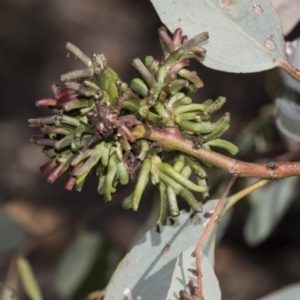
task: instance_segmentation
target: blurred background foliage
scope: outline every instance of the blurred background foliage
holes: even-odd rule
[[[85,0],[45,1],[29,0],[0,0],[0,72],[1,98],[0,121],[0,198],[1,204],[0,227],[0,282],[10,283],[20,299],[26,299],[26,295],[18,283],[14,255],[21,250],[28,257],[42,292],[44,299],[82,299],[90,292],[104,288],[117,261],[125,254],[142,231],[142,227],[151,209],[151,201],[143,201],[138,212],[121,210],[120,202],[132,187],[127,187],[120,191],[112,202],[105,204],[96,191],[96,179],[90,177],[83,192],[68,192],[63,188],[66,178],[61,179],[53,186],[46,182],[46,174],[41,174],[38,167],[47,160],[39,147],[29,144],[28,140],[33,131],[27,127],[27,119],[48,113],[35,107],[34,101],[50,95],[50,84],[59,83],[59,75],[73,68],[76,63],[66,59],[65,43],[69,40],[91,56],[94,52],[107,54],[110,66],[117,71],[124,81],[128,81],[136,74],[131,65],[132,58],[150,55],[161,56],[157,30],[161,24],[150,2],[133,0]],[[216,250],[216,270],[224,299],[237,300],[254,299],[289,283],[300,281],[300,236],[297,229],[300,224],[300,203],[297,194],[285,216],[268,239],[256,248],[250,248],[243,240],[243,226],[248,206],[246,201],[238,204],[226,234]],[[231,128],[227,138],[233,140],[251,121],[259,115],[265,116],[270,115],[272,101],[265,92],[264,73],[246,74],[231,74],[210,70],[200,65],[194,65],[206,85],[196,96],[197,101],[225,96],[229,99],[221,113],[228,111],[232,114]],[[241,153],[239,158],[246,160],[269,157],[274,158],[280,155],[288,159],[291,151],[274,127],[272,119],[268,117],[268,125],[260,126],[263,138],[252,136],[256,126],[251,127],[244,138],[253,140],[251,147]],[[286,38],[291,41],[300,35],[299,23]],[[236,190],[245,184],[240,180]]]

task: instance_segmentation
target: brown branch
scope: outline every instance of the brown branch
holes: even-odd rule
[[[236,175],[240,177],[254,177],[264,179],[280,179],[292,176],[300,175],[300,162],[271,162],[267,164],[256,164],[237,160],[204,148],[199,149],[195,149],[194,144],[183,137],[178,129],[174,127],[167,127],[163,129],[158,129],[150,126],[138,125],[133,130],[133,134],[136,139],[141,139],[143,138],[160,143],[164,150],[169,151],[179,151],[200,160],[222,169],[232,175]]]
[[[209,221],[204,230],[204,231],[199,240],[194,251],[193,250],[192,256],[196,256],[196,263],[198,275],[198,291],[200,299],[204,299],[203,296],[202,278],[201,263],[201,249],[216,220],[217,220],[219,216],[224,203],[229,192],[237,177],[235,174],[231,179],[221,197]]]
[[[278,61],[279,66],[283,68],[286,72],[288,72],[290,76],[291,76],[296,80],[299,82],[300,82],[300,70],[295,67],[292,65],[286,60],[284,61]]]

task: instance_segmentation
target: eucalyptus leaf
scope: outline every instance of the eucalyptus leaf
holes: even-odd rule
[[[139,295],[144,299],[150,300],[165,299],[170,285],[170,281],[176,261],[181,252],[188,247],[195,247],[203,231],[203,223],[208,221],[207,214],[215,208],[217,201],[208,201],[203,208],[203,212],[198,214],[192,219],[189,212],[182,211],[180,216],[174,219],[175,224],[161,227],[161,233],[154,228],[147,232],[124,258],[119,265],[107,287],[105,299],[108,300],[132,299],[136,300]],[[206,246],[202,249],[211,262],[213,261],[215,240],[214,232],[206,241]]]
[[[297,283],[285,287],[276,291],[275,291],[270,294],[256,300],[297,300],[299,299],[300,291],[300,284],[298,283]]]
[[[7,215],[3,213],[0,213],[0,242],[1,240],[0,247],[0,255],[8,253],[13,251],[17,249],[25,241],[27,237],[27,233],[26,232],[22,226]]]
[[[297,192],[297,186],[299,183],[299,177],[290,177],[279,181],[275,181],[268,185],[260,189],[253,192],[249,195],[252,207],[246,221],[244,229],[244,236],[247,243],[253,246],[257,245],[264,241],[272,232],[282,218],[289,207]]]
[[[16,258],[16,262],[18,269],[20,278],[25,291],[28,297],[32,300],[43,300],[43,298],[38,284],[29,262],[24,256],[20,255]]]
[[[60,259],[55,279],[55,285],[58,292],[60,296],[64,299],[70,299],[77,290],[82,282],[86,277],[92,266],[98,254],[102,239],[98,234],[88,233],[87,232],[79,235],[75,241],[71,244]]]
[[[191,38],[202,32],[208,32],[210,37],[208,41],[201,44],[207,51],[203,64],[211,68],[223,71],[241,73],[256,72],[269,69],[278,66],[278,61],[286,61],[285,45],[280,21],[274,9],[269,0],[259,0],[255,1],[243,0],[236,1],[232,0],[187,0],[183,1],[163,0],[151,0],[158,14],[162,21],[172,33],[177,28],[182,28],[184,34]]]
[[[192,274],[188,269],[196,269],[196,265],[195,260],[191,255],[195,247],[191,247],[184,251],[183,251],[176,261],[174,271],[172,275],[171,283],[166,300],[180,300],[179,291],[184,290],[189,294],[186,284],[191,280],[197,285],[197,277]],[[202,279],[203,289],[203,293],[204,299],[211,299],[216,300],[221,299],[221,293],[218,281],[212,266],[210,262],[203,252],[201,255],[201,268],[203,276]]]

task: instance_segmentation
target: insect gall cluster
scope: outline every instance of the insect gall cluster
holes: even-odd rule
[[[70,42],[66,45],[70,57],[80,60],[86,68],[65,73],[61,77],[64,86],[61,90],[55,85],[51,88],[54,96],[36,101],[36,105],[49,107],[52,115],[29,120],[29,126],[40,128],[42,134],[31,136],[31,142],[42,146],[46,155],[50,157],[50,161],[41,167],[41,172],[52,170],[48,178],[48,182],[53,182],[62,174],[68,171],[70,176],[66,184],[68,190],[75,188],[80,192],[89,173],[94,172],[99,178],[97,190],[109,202],[117,189],[118,184],[125,185],[136,179],[134,192],[123,200],[123,207],[137,210],[144,191],[149,182],[157,187],[161,205],[157,223],[162,224],[168,215],[177,216],[179,212],[177,199],[180,195],[196,212],[201,211],[201,203],[195,198],[194,193],[200,193],[203,199],[208,196],[206,164],[178,151],[173,151],[172,156],[162,154],[173,149],[165,149],[159,143],[149,140],[147,136],[136,138],[133,130],[138,126],[144,126],[146,133],[149,128],[161,129],[172,128],[180,131],[182,136],[193,141],[195,147],[203,147],[207,149],[211,147],[221,147],[233,154],[237,153],[237,147],[219,137],[229,128],[230,114],[226,113],[214,123],[211,119],[212,114],[221,108],[226,100],[223,96],[214,101],[209,99],[201,103],[194,103],[189,94],[201,88],[203,83],[196,73],[188,69],[191,58],[201,62],[204,58],[206,51],[199,45],[208,39],[208,33],[202,33],[189,40],[182,33],[181,29],[177,29],[171,37],[163,26],[158,32],[163,54],[163,59],[155,59],[151,56],[146,56],[144,61],[135,58],[132,64],[141,76],[133,79],[128,86],[108,65],[107,58],[104,54],[95,54],[90,58]]]

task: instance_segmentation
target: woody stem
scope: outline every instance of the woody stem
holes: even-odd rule
[[[177,128],[173,127],[167,127],[163,129],[159,129],[144,125],[138,125],[133,130],[133,136],[137,139],[146,139],[157,142],[162,146],[165,151],[179,151],[207,163],[219,168],[227,172],[232,175],[235,175],[239,177],[253,177],[263,179],[280,179],[292,176],[300,175],[300,162],[271,162],[267,164],[260,164],[250,163],[234,159],[205,148],[195,149],[194,144],[189,140],[185,139]]]

